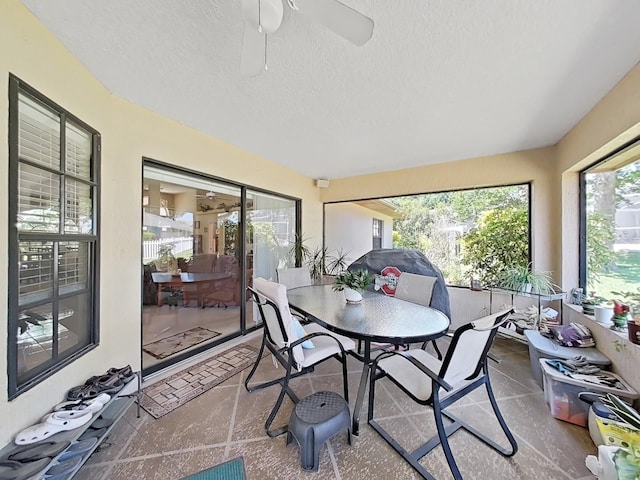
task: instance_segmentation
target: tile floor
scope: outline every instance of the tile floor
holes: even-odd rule
[[[321,450],[319,473],[304,472],[300,467],[297,444],[285,445],[286,435],[273,439],[266,436],[262,426],[278,393],[278,386],[248,394],[242,383],[249,370],[247,369],[167,415],[156,420],[145,412],[137,419],[134,406],[115,427],[105,445],[95,452],[75,478],[92,480],[177,479],[240,455],[244,457],[249,480],[314,478],[319,480],[394,479],[416,479],[421,478],[367,424],[361,425],[361,434],[348,446],[345,433],[337,435]],[[526,479],[593,479],[584,465],[585,456],[596,452],[586,429],[554,419],[550,414],[541,390],[531,376],[526,346],[513,340],[498,338],[491,351],[503,361],[491,366],[494,390],[503,413],[520,447],[515,457],[503,458],[463,431],[453,435],[451,445],[464,478],[501,480]],[[376,417],[387,428],[403,434],[409,448],[434,432],[432,418],[426,410],[400,395],[393,385],[385,380],[377,390]],[[331,360],[317,368],[313,374],[297,378],[292,386],[302,396],[324,389],[341,390],[341,376],[338,362]],[[496,428],[485,393],[478,391],[452,408],[453,412],[489,432]],[[452,478],[443,455],[439,448],[421,461],[439,479]],[[360,371],[360,362],[350,359],[350,395],[355,399]],[[256,374],[256,380],[271,378],[278,373],[267,356]],[[289,401],[284,406],[275,424],[285,423],[292,407]],[[258,346],[259,336],[247,342]]]

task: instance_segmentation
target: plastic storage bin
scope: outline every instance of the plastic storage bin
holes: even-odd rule
[[[621,389],[591,383],[565,375],[546,363],[545,359],[540,359],[539,364],[542,369],[545,401],[549,404],[552,414],[555,418],[585,427],[587,426],[589,405],[578,398],[578,393],[586,391],[603,394],[611,393],[630,403],[635,399],[639,397],[638,393],[616,374],[609,372],[602,372],[603,375],[609,376],[613,379],[618,381],[623,388]]]
[[[543,388],[542,373],[539,360],[543,358],[548,358],[569,359],[575,356],[580,355],[584,356],[589,363],[599,366],[601,368],[606,369],[611,363],[610,359],[593,347],[566,347],[561,345],[553,339],[542,336],[538,330],[525,330],[524,334],[526,336],[529,348],[530,365],[533,377],[541,388]]]

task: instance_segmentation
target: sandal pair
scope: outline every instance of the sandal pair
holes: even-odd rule
[[[59,480],[68,479],[71,474],[79,469],[83,461],[82,456],[75,456],[68,459],[61,461],[59,461],[48,469],[45,473],[44,477],[42,477],[46,480]]]
[[[65,450],[70,446],[71,442],[67,441],[54,442],[52,441],[40,442],[42,443],[31,444],[14,449],[6,457],[2,458],[2,461],[8,460],[22,462],[30,462],[46,458],[53,458]]]
[[[0,480],[25,480],[36,477],[36,475],[47,467],[50,461],[50,458],[44,458],[37,460],[25,463],[13,460],[6,460],[0,461]]]
[[[105,375],[101,375],[103,376],[91,377],[85,384],[71,388],[67,393],[66,397],[68,401],[79,400],[87,400],[97,398],[101,393],[114,394],[121,390],[124,386],[124,382],[117,376]]]
[[[130,365],[120,368],[110,368],[105,374],[97,376],[93,376],[86,380],[85,384],[74,387],[67,392],[67,400],[73,401],[76,400],[85,400],[94,398],[103,393],[114,394],[120,391],[127,383],[137,377]]]

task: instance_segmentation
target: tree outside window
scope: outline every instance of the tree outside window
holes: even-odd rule
[[[582,250],[582,260],[585,270],[583,281],[587,291],[608,300],[623,299],[630,294],[640,294],[640,142],[637,142],[583,172],[584,200],[584,229],[586,233],[586,241]]]

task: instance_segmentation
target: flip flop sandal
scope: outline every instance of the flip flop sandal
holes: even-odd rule
[[[89,428],[96,430],[101,429],[105,429],[112,425],[113,424],[113,420],[112,419],[104,418],[98,418],[91,424]]]
[[[58,432],[71,430],[84,425],[90,421],[92,417],[91,413],[87,411],[61,411],[59,412],[54,412],[45,416],[42,423],[34,425],[23,430],[16,435],[14,442],[18,445],[25,445],[35,443],[45,439]]]
[[[72,443],[70,447],[58,458],[58,461],[63,461],[78,455],[80,455],[92,449],[98,442],[98,437],[91,437],[84,440]]]
[[[44,479],[51,480],[61,480],[68,477],[70,473],[74,472],[82,463],[82,456],[77,456],[61,462],[55,465],[50,468],[45,472]]]
[[[45,468],[49,464],[50,460],[49,458],[44,458],[33,462],[23,463],[17,461],[7,460],[0,462],[0,480],[25,480],[33,477]]]
[[[72,444],[68,441],[55,442],[50,441],[42,443],[34,444],[24,447],[15,450],[7,456],[7,459],[17,461],[23,462],[27,461],[28,462],[45,458],[52,458],[61,453]]]
[[[89,428],[78,437],[78,441],[82,441],[93,438],[99,439],[105,435],[108,429],[109,428],[93,429]]]

